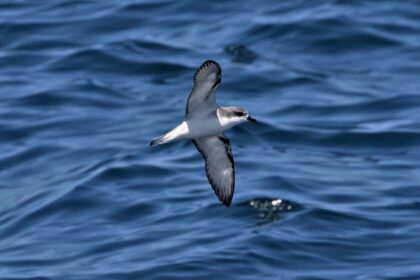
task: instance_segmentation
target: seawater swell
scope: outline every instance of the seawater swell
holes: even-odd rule
[[[219,279],[220,275],[232,279],[418,279],[420,170],[419,159],[420,130],[419,89],[420,28],[418,2],[372,2],[327,0],[310,2],[304,1],[233,2],[159,1],[100,1],[13,2],[0,5],[0,279]],[[183,119],[186,102],[195,69],[206,59],[214,59],[222,65],[224,78],[216,98],[221,106],[244,106],[259,121],[258,125],[244,124],[226,133],[231,140],[236,169],[236,188],[232,208],[221,206],[207,182],[201,157],[188,140],[150,150],[148,143]]]

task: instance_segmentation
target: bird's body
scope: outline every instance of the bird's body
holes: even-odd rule
[[[202,115],[197,115],[193,118],[188,118],[181,123],[173,129],[164,135],[156,139],[158,141],[151,144],[154,146],[179,140],[201,138],[220,134],[233,127],[233,126],[242,122],[241,120],[231,119],[224,117],[223,113],[219,113],[226,109],[221,107],[216,109],[216,111],[207,113]]]
[[[209,181],[216,194],[225,205],[229,206],[233,197],[235,177],[234,170],[234,163],[229,140],[223,133],[227,130],[238,124],[248,121],[255,121],[255,119],[251,118],[246,110],[238,107],[218,107],[215,100],[215,93],[221,82],[221,70],[219,65],[215,61],[207,60],[199,68],[194,77],[194,87],[188,99],[185,120],[169,132],[153,140],[150,144],[152,147],[163,144],[179,140],[187,139],[191,139],[199,152],[201,153],[206,162],[206,173]]]

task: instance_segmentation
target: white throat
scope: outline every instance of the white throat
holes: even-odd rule
[[[217,114],[220,124],[224,129],[225,130],[232,128],[232,127],[237,125],[246,121],[242,118],[237,117],[233,116],[228,116],[221,114],[220,115],[218,110]]]

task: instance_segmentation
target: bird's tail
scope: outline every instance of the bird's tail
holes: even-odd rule
[[[150,147],[154,147],[160,145],[172,142],[172,141],[176,140],[173,134],[175,134],[171,131],[154,139],[150,142]]]
[[[150,147],[154,147],[163,144],[169,143],[177,140],[184,139],[185,136],[188,131],[188,129],[185,123],[186,122],[184,122],[179,125],[167,133],[154,139],[150,143]]]

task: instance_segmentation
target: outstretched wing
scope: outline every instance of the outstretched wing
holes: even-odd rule
[[[224,134],[220,134],[215,136],[199,138],[192,140],[194,144],[205,160],[205,168],[208,180],[219,199],[225,206],[229,207],[233,198],[235,181],[234,161],[229,140]]]
[[[217,105],[215,99],[215,94],[217,87],[221,82],[221,69],[218,63],[211,60],[207,60],[201,65],[194,76],[194,85],[193,89],[188,98],[187,106],[186,111],[186,116],[189,117],[197,113],[197,112],[202,113],[216,109]]]

